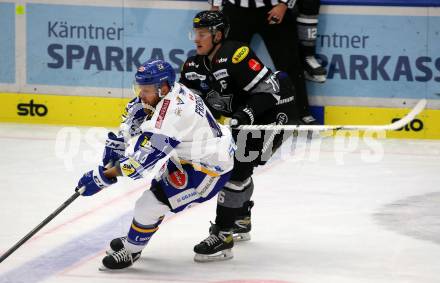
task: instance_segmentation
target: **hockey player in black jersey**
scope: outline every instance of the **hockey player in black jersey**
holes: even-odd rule
[[[217,118],[223,117],[233,128],[240,125],[259,124],[297,124],[294,111],[294,90],[293,85],[287,75],[281,72],[274,73],[262,63],[248,45],[239,42],[227,40],[229,25],[223,14],[219,11],[202,11],[196,15],[193,21],[194,33],[197,55],[187,59],[182,68],[180,82],[200,95]],[[233,237],[236,240],[248,240],[251,227],[250,212],[253,205],[251,199],[253,188],[252,176],[254,167],[265,163],[282,141],[283,133],[271,131],[259,132],[241,131],[234,129],[233,135],[238,147],[235,155],[234,166],[231,177],[219,194],[218,199],[215,224],[210,227],[210,236],[194,247],[196,261],[210,261],[232,258]]]

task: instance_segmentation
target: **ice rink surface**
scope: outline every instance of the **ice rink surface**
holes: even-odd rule
[[[215,218],[215,199],[175,215],[169,215],[133,267],[120,272],[102,272],[97,270],[110,239],[125,234],[130,224],[135,201],[148,186],[149,179],[137,181],[124,180],[92,197],[80,197],[44,228],[0,265],[0,282],[35,282],[78,283],[145,282],[280,283],[284,282],[301,283],[395,283],[440,283],[440,141],[390,140],[371,141],[337,138],[324,138],[308,142],[298,139],[286,150],[265,166],[257,169],[255,177],[252,241],[235,244],[233,260],[213,263],[194,263],[192,247],[208,235],[209,221]],[[73,194],[75,185],[82,174],[96,166],[100,160],[105,131],[97,129],[0,124],[0,205],[0,254],[7,250]]]

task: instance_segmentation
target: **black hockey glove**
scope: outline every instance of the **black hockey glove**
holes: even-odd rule
[[[241,125],[252,125],[254,122],[254,112],[252,108],[245,106],[247,107],[242,108],[234,113],[231,118],[230,122],[230,126],[233,127],[237,127]]]

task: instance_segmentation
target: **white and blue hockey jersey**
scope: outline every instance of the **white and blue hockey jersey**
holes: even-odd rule
[[[133,153],[128,154],[120,160],[120,166],[123,175],[136,179],[140,178],[145,170],[151,169],[161,159],[171,160],[178,167],[182,164],[190,164],[197,170],[202,171],[210,175],[221,175],[233,169],[233,156],[235,147],[230,129],[217,123],[201,98],[179,83],[175,83],[171,90],[157,105],[151,117],[144,113],[141,101],[137,98],[130,102],[123,116],[123,121],[121,125],[119,135],[128,138],[139,135]],[[164,173],[159,171],[158,175]]]

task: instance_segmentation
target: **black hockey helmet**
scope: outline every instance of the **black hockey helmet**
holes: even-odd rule
[[[230,26],[226,16],[220,11],[213,11],[208,10],[197,13],[193,20],[193,28],[201,28],[205,27],[209,28],[210,32],[214,35],[216,31],[221,31],[223,35],[222,39],[226,39],[229,32]]]

